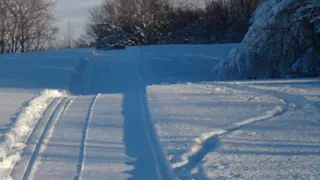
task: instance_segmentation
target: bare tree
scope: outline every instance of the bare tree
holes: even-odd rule
[[[53,10],[55,3],[53,0],[0,0],[0,10],[1,15],[0,19],[1,53],[6,49],[10,52],[15,52],[20,51],[22,52],[40,49],[43,49],[45,45],[43,44],[48,44],[46,35],[55,35],[56,33],[51,34],[55,28],[54,23]]]
[[[0,0],[0,52],[1,54],[5,53],[6,44],[7,38],[8,28],[7,30],[8,24],[7,13],[8,13],[6,9],[3,1],[5,0]]]

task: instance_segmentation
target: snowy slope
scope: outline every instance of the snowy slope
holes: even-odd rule
[[[17,88],[38,89],[50,88],[55,89],[64,89],[68,87],[69,81],[69,74],[73,71],[79,60],[81,58],[87,57],[92,55],[92,49],[77,49],[75,50],[58,51],[46,52],[35,52],[16,54],[0,55],[0,87],[6,88],[7,87]]]
[[[3,74],[11,78],[13,73],[18,81],[13,81],[3,78],[3,90],[18,89],[19,84],[21,92],[39,92],[43,89],[69,89],[72,95],[67,95],[62,91],[47,90],[22,109],[12,126],[22,131],[17,131],[13,128],[8,129],[14,136],[9,135],[6,141],[1,144],[0,175],[2,179],[102,179],[149,179],[153,180],[190,179],[282,179],[286,177],[300,179],[316,179],[320,177],[319,173],[320,133],[319,135],[320,79],[277,80],[240,82],[210,82],[210,71],[215,64],[227,56],[230,49],[238,45],[198,45],[182,46],[156,46],[132,47],[125,50],[99,51],[92,54],[91,50],[78,50],[29,54],[38,60],[30,60],[29,68],[22,70],[7,61],[7,69],[11,69],[11,73]],[[12,59],[23,55],[5,56]],[[42,69],[49,66],[43,71],[32,71],[32,69]],[[32,114],[26,120],[24,114]],[[24,65],[26,61],[15,61]],[[40,57],[46,60],[41,62]]]
[[[155,46],[148,46],[136,49],[139,53],[139,59],[138,63],[140,68],[140,71],[145,80],[149,84],[156,84],[163,83],[172,84],[184,82],[196,82],[210,80],[215,79],[212,77],[210,72],[214,66],[226,58],[229,54],[230,50],[238,46],[238,44],[218,44],[216,45],[177,45]]]
[[[191,84],[168,86],[155,86],[148,89],[150,108],[161,140],[167,152],[176,173],[181,179],[187,179],[191,177],[195,179],[306,179],[318,179],[320,175],[317,169],[320,167],[319,158],[320,136],[319,132],[320,123],[319,119],[320,115],[319,107],[320,79],[302,79],[300,80],[258,81],[248,82],[226,82]]]

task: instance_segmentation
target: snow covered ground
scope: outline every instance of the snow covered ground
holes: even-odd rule
[[[320,79],[298,79],[296,80],[280,80],[240,82],[216,82],[167,86],[158,86],[150,87],[148,92],[151,111],[161,140],[172,163],[175,172],[182,179],[187,179],[191,177],[195,179],[318,179],[320,175],[318,170],[320,166],[320,113],[319,109],[320,101]]]
[[[140,179],[200,179],[319,179],[320,157],[320,79],[308,79],[276,80],[231,82],[210,82],[210,71],[219,61],[227,56],[230,49],[238,45],[199,45],[181,46],[156,46],[134,47],[127,49],[92,53],[91,49],[0,56],[0,60],[5,65],[0,74],[0,97],[1,107],[9,105],[4,113],[3,126],[8,126],[0,147],[0,179]],[[17,114],[14,122],[10,122],[10,116]],[[69,94],[62,90],[70,90]],[[42,91],[41,96],[35,96]]]

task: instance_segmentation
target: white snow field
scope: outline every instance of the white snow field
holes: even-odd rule
[[[162,86],[153,86],[148,89],[149,101],[152,116],[155,122],[158,134],[170,160],[174,173],[182,179],[320,179],[319,169],[320,165],[320,88],[319,79],[297,79],[297,80],[234,82],[218,82]]]
[[[277,80],[221,82],[210,81],[210,71],[217,63],[227,57],[229,52],[236,44],[224,45],[179,45],[132,47],[122,50],[100,51],[92,53],[92,49],[79,49],[67,51],[32,53],[0,56],[0,60],[5,64],[1,72],[0,87],[1,108],[6,105],[6,110],[0,113],[4,134],[0,146],[0,179],[28,180],[59,179],[65,180],[118,179],[146,180],[195,179],[199,180],[214,179],[320,179],[320,157],[320,78]]]

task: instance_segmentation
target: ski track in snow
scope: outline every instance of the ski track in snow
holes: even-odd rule
[[[85,124],[83,131],[83,137],[81,143],[79,158],[79,162],[78,166],[77,173],[76,177],[73,179],[77,180],[81,180],[82,178],[82,174],[85,167],[86,148],[86,143],[88,136],[89,127],[93,116],[93,112],[97,101],[100,95],[101,94],[97,94],[97,95],[93,97],[90,105],[88,111]]]
[[[253,85],[247,85],[238,81],[237,83],[220,83],[214,84],[223,88],[227,88],[238,91],[245,91],[258,94],[271,96],[276,98],[280,101],[282,105],[278,106],[271,110],[266,112],[259,116],[250,118],[246,120],[233,124],[227,128],[216,131],[205,133],[195,140],[197,142],[192,146],[189,151],[182,155],[179,162],[173,164],[173,170],[178,178],[186,179],[190,179],[192,171],[205,156],[209,153],[217,148],[219,144],[220,137],[230,134],[246,126],[259,122],[273,118],[286,113],[289,113],[298,109],[303,109],[307,105],[314,105],[305,98],[305,97],[278,91],[274,90],[265,89],[262,87],[256,87]]]
[[[62,114],[64,114],[65,110],[71,99],[66,97],[58,100],[56,101],[60,101],[58,103],[50,114],[50,118],[42,119],[45,120],[38,125],[40,125],[39,129],[35,128],[34,136],[38,137],[40,139],[38,139],[31,156],[27,163],[27,165],[22,175],[22,177],[17,179],[25,180],[32,179],[33,176],[41,162],[41,158],[42,154],[45,150],[54,130],[54,127],[57,122],[60,118]],[[39,135],[36,133],[40,133]],[[32,138],[31,136],[31,140],[33,140]]]
[[[218,83],[226,87],[236,90],[242,90],[259,94],[262,94],[275,97],[282,100],[287,106],[287,108],[294,109],[301,109],[305,107],[305,105],[310,104],[311,104],[307,99],[302,96],[295,95],[273,90],[258,88],[253,85],[245,85],[240,82],[238,83]]]
[[[28,140],[32,134],[39,120],[43,115],[46,111],[48,106],[53,102],[55,98],[57,98],[65,96],[65,93],[54,90],[44,90],[41,95],[30,101],[28,105],[23,109],[17,119],[15,124],[12,128],[9,133],[6,134],[5,141],[1,144],[0,148],[1,156],[0,166],[1,174],[1,179],[12,179],[10,175],[16,163],[21,160],[21,156]]]
[[[30,150],[26,147],[23,154],[26,154],[27,151],[30,151],[31,156],[22,156],[21,160],[16,164],[12,174],[12,178],[15,179],[23,179],[31,170],[35,160],[36,148],[37,150],[37,147],[39,152],[40,141],[40,137],[45,134],[45,130],[44,132],[45,127],[55,111],[57,110],[57,108],[61,102],[61,98],[55,98],[50,104],[43,114],[41,118],[35,127],[33,131],[26,144],[31,144],[30,146]]]
[[[258,89],[253,87],[235,84],[223,83],[218,83],[218,85],[221,85],[221,88],[227,88],[238,91],[236,90],[251,92],[259,94],[264,95],[275,97],[282,103],[282,106],[278,106],[271,110],[270,110],[259,116],[253,117],[237,123],[231,125],[224,129],[203,134],[195,140],[196,143],[191,147],[189,151],[182,155],[179,162],[172,164],[173,170],[178,178],[185,179],[191,179],[191,174],[193,169],[197,167],[199,162],[209,153],[216,149],[219,145],[219,142],[221,137],[232,133],[246,126],[252,125],[252,124],[270,119],[291,111],[295,110],[297,108],[302,108],[308,103],[305,98],[276,91],[262,89]]]
[[[246,126],[272,118],[280,115],[286,111],[283,107],[279,106],[271,110],[266,112],[262,115],[255,117],[250,118],[240,122],[234,124],[224,129],[203,134],[195,140],[197,142],[190,149],[187,153],[183,154],[180,162],[174,163],[172,166],[175,173],[178,177],[183,179],[191,177],[191,172],[206,155],[217,148],[219,144],[220,137],[230,134]]]
[[[50,120],[46,126],[48,126],[48,129],[46,133],[47,134],[44,139],[39,151],[36,161],[34,163],[34,167],[30,173],[30,177],[32,178],[26,178],[25,180],[29,179],[33,179],[34,175],[38,168],[41,163],[42,154],[44,153],[50,140],[53,135],[55,128],[56,125],[60,118],[64,116],[64,115],[71,103],[72,103],[73,99],[72,97],[67,97],[69,98],[64,97],[58,107],[59,109],[57,112],[56,117],[55,117],[52,122],[50,118]]]
[[[273,118],[298,109],[303,109],[306,105],[311,103],[305,97],[282,92],[276,90],[264,89],[263,85],[259,87],[254,84],[248,84],[241,82],[222,82],[212,83],[217,86],[216,90],[229,94],[233,91],[245,91],[256,94],[255,98],[261,95],[273,97],[279,100],[280,104],[272,109],[261,114],[230,125],[223,129],[203,134],[195,140],[195,144],[185,153],[180,157],[179,162],[170,165],[167,158],[152,120],[147,99],[146,88],[147,84],[141,74],[147,69],[145,67],[141,68],[138,61],[124,60],[113,64],[113,56],[111,56],[107,63],[111,70],[114,65],[119,69],[119,74],[112,71],[109,72],[110,81],[118,81],[117,75],[123,74],[130,69],[129,75],[133,77],[132,82],[141,86],[137,90],[125,84],[117,84],[119,89],[125,89],[130,92],[121,92],[124,90],[117,90],[117,93],[122,93],[129,98],[128,103],[123,110],[128,111],[128,116],[132,114],[138,117],[125,117],[126,121],[135,120],[133,124],[140,120],[140,124],[135,127],[128,125],[125,130],[130,131],[127,135],[132,135],[136,129],[141,132],[139,137],[131,137],[124,143],[131,145],[126,147],[127,151],[131,151],[132,157],[136,158],[135,167],[135,171],[130,172],[137,180],[140,177],[147,177],[144,170],[149,167],[150,172],[154,174],[154,179],[174,179],[174,175],[182,179],[191,179],[194,168],[198,167],[200,176],[205,178],[205,173],[199,164],[207,154],[218,148],[219,143],[221,138],[247,126]],[[62,117],[75,97],[54,97],[49,106],[44,112],[36,125],[32,127],[25,150],[24,155],[14,168],[13,178],[23,180],[32,179],[41,163],[41,160],[54,131],[57,122]],[[76,153],[74,166],[75,174],[72,174],[75,180],[81,180],[85,175],[87,156],[88,147],[90,146],[88,136],[93,119],[96,104],[99,98],[100,94],[94,94],[93,100],[88,100],[89,107],[86,106],[83,113],[84,127],[78,128],[80,151]],[[94,51],[92,57],[83,58],[79,62],[76,71],[79,75],[74,79],[75,83],[80,83],[81,88],[86,92],[93,93],[95,76],[94,78],[95,71],[99,71],[98,64],[92,61],[93,56],[109,57],[106,55],[101,55]],[[150,60],[161,61],[165,61],[168,67],[166,74],[171,80],[174,77],[176,72],[170,72],[170,70],[175,70],[175,58],[182,58],[179,56],[172,55],[168,57],[154,56]],[[188,53],[182,56],[187,58],[182,63],[192,65],[192,57],[199,57],[203,59],[220,61],[219,57],[208,56]],[[145,139],[146,144],[137,147],[136,141],[141,141]],[[147,160],[143,159],[149,152]],[[20,153],[16,160],[15,162],[20,159]],[[125,69],[121,69],[122,65],[125,65]],[[16,146],[23,146],[20,143]],[[135,156],[135,152],[140,154]],[[172,67],[168,66],[169,62]],[[210,87],[204,87],[210,89]]]

